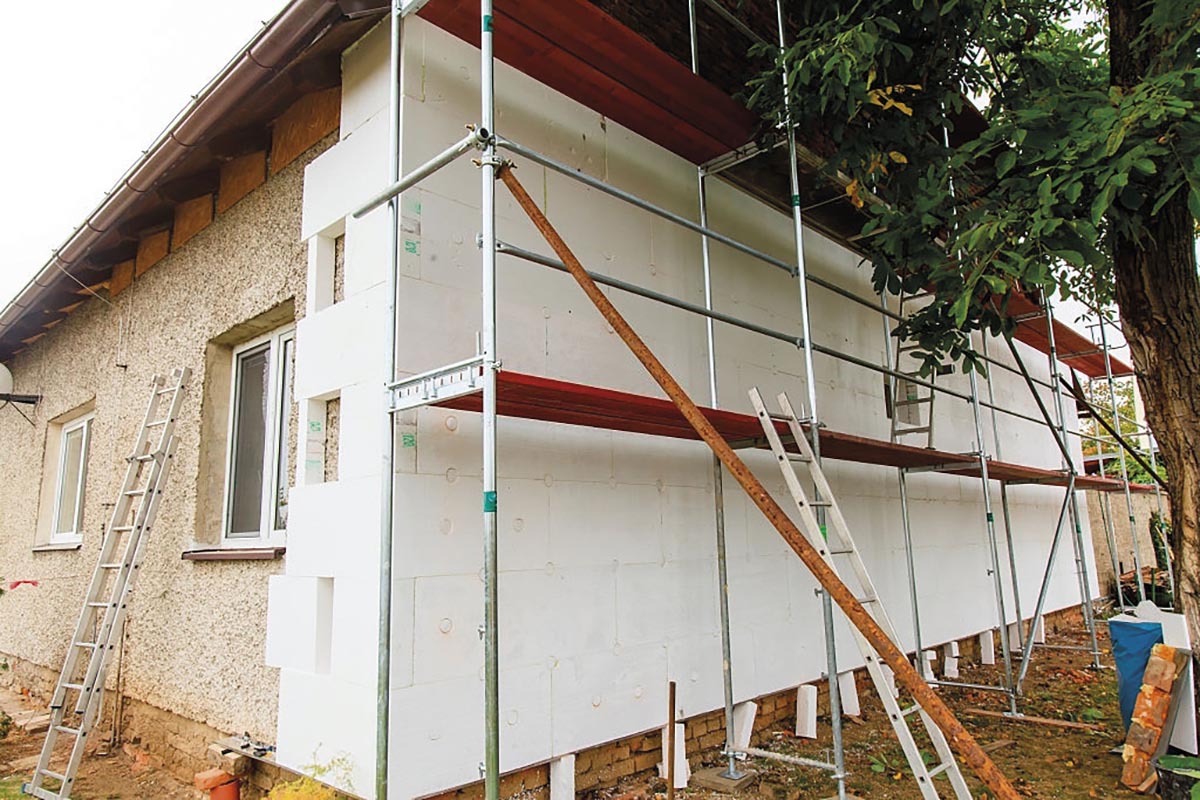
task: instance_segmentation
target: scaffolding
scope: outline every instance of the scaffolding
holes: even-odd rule
[[[496,230],[495,183],[507,152],[699,235],[704,297],[702,306],[596,272],[586,272],[594,282],[704,318],[709,408],[700,410],[724,440],[740,447],[767,447],[759,419],[719,408],[714,327],[719,323],[792,345],[801,353],[807,390],[804,431],[814,456],[896,468],[917,666],[931,684],[1002,692],[1014,716],[1035,645],[1037,636],[1062,539],[1069,526],[1089,654],[1098,668],[1099,653],[1077,491],[1088,490],[1124,493],[1131,516],[1133,488],[1120,450],[1121,480],[1077,473],[1068,437],[1090,435],[1068,429],[1059,363],[1092,356],[1092,351],[1057,352],[1054,312],[1045,297],[1031,303],[1018,319],[1020,336],[1048,354],[1049,381],[1031,375],[1013,341],[1005,340],[1013,365],[990,354],[985,332],[978,349],[989,369],[984,400],[974,371],[966,393],[900,367],[899,348],[885,347],[882,365],[812,340],[809,287],[818,287],[881,315],[886,342],[893,343],[892,324],[903,320],[903,309],[891,311],[885,295],[870,299],[806,271],[799,161],[812,156],[797,141],[795,126],[787,118],[779,142],[764,146],[753,142],[697,166],[697,220],[689,219],[497,134],[495,127],[495,62],[492,0],[480,0],[479,32],[481,73],[479,122],[466,137],[403,176],[400,164],[403,18],[422,9],[429,0],[391,0],[390,155],[387,187],[353,212],[358,218],[387,203],[390,216],[386,409],[388,435],[383,455],[376,777],[376,797],[387,798],[390,721],[390,666],[395,414],[428,405],[482,413],[483,550],[485,739],[482,772],[487,800],[498,800],[500,771],[499,680],[497,580],[497,420],[500,415],[685,439],[699,438],[669,401],[500,369],[496,335],[497,255],[565,272],[571,268],[559,260],[502,241]],[[401,194],[468,153],[477,153],[481,182],[481,332],[477,355],[419,374],[397,379],[396,336]],[[906,477],[928,471],[981,481],[982,503],[1003,668],[999,686],[936,680],[930,673],[921,627]],[[789,163],[790,207],[795,252],[792,260],[781,260],[709,226],[706,183],[711,178],[785,146]],[[927,445],[918,448],[898,440],[908,432],[894,429],[890,442],[827,429],[818,416],[814,356],[819,354],[883,376],[888,414],[895,415],[900,387],[926,393],[929,399],[913,398],[913,407],[928,406]],[[799,336],[716,310],[710,252],[713,241],[787,274],[797,281],[801,329]],[[1020,485],[1057,486],[1065,490],[1032,617],[1023,617],[1009,493]],[[738,748],[734,740],[734,677],[732,672],[722,462],[713,455],[715,557],[718,569],[726,775],[739,776],[739,762],[751,756],[798,761],[755,748]],[[1059,470],[1001,461],[1000,414],[1047,427],[1063,459]],[[845,775],[832,603],[828,593],[822,593],[833,744],[832,762],[799,760],[829,773],[844,797]],[[940,394],[970,404],[976,442],[969,453],[946,451],[933,447],[932,399]],[[997,403],[992,386],[997,370],[1020,376],[1040,409],[1036,417]],[[771,41],[715,0],[698,0],[747,39],[785,50],[787,30],[781,2],[776,2],[777,36]],[[688,0],[691,72],[701,74],[696,0]],[[998,483],[1010,587],[1005,586],[991,490]],[[1110,390],[1114,373],[1104,333],[1100,345]],[[1112,525],[1105,525],[1110,557],[1118,564]],[[993,448],[986,443],[985,409],[990,414]],[[1047,390],[1055,408],[1049,407],[1041,391]],[[1008,595],[1016,615],[1009,623]]]

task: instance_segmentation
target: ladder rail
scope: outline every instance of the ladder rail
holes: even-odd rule
[[[22,787],[27,794],[52,800],[67,800],[86,747],[87,738],[102,712],[107,665],[113,648],[113,639],[124,620],[128,604],[144,555],[149,533],[156,517],[178,444],[174,428],[192,372],[189,368],[175,369],[169,377],[155,376],[142,420],[111,515],[51,703],[51,721],[31,781]],[[60,735],[75,738],[62,772],[49,768]],[[68,711],[67,692],[78,691],[71,724],[64,724]],[[60,782],[53,791],[42,786],[46,778]],[[90,651],[85,666],[79,661],[84,650]]]
[[[801,519],[802,529],[831,569],[840,574],[834,555],[848,556],[864,597],[861,601],[867,611],[894,642],[899,641],[826,477],[786,394],[780,394],[778,399],[789,431],[800,451],[800,462],[806,465],[828,522],[838,536],[841,546],[835,550],[827,540],[828,528],[822,529],[801,480],[794,470],[795,461],[787,450],[758,389],[750,390],[751,400]],[[897,700],[891,690],[878,655],[857,628],[851,628],[866,667],[924,800],[940,800],[933,778],[944,772],[958,800],[969,800],[971,794],[943,732],[920,707],[922,723],[940,761],[932,770],[926,764]]]

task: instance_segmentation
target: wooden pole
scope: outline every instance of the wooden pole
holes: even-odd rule
[[[988,789],[1000,800],[1021,800],[1015,789],[936,693],[908,661],[904,653],[890,639],[796,526],[640,337],[603,293],[515,176],[510,165],[506,163],[496,173],[592,302],[682,414],[802,561],[882,659],[894,672],[896,678],[944,733],[950,745]]]
[[[669,712],[668,716],[666,758],[667,800],[674,800],[675,794],[675,768],[676,752],[675,729],[676,705],[676,685],[675,681],[670,681],[668,688],[668,702]]]

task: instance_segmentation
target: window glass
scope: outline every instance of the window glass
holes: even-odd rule
[[[87,421],[82,424],[64,430],[60,454],[59,489],[56,504],[57,509],[54,530],[55,536],[67,536],[80,534],[82,511],[82,495],[86,457]]]
[[[264,466],[269,415],[270,343],[238,355],[235,372],[236,387],[232,441],[233,456],[231,466],[228,534],[231,538],[258,537],[261,533]]]
[[[275,501],[273,505],[274,530],[286,530],[287,523],[289,479],[290,471],[292,384],[294,340],[290,335],[281,342],[279,398],[276,408],[278,421],[275,445]]]

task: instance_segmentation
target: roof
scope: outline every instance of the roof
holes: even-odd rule
[[[181,206],[199,197],[215,195],[225,168],[248,156],[261,152],[264,178],[270,149],[293,158],[299,154],[278,141],[278,121],[307,96],[340,90],[340,53],[368,30],[386,12],[385,0],[293,0],[272,20],[189,102],[155,141],[127,171],[19,294],[0,313],[0,361],[7,360],[56,324],[88,296],[113,278],[114,269],[127,264],[131,270],[143,244],[150,240],[163,255],[170,247],[169,231]],[[282,157],[270,169],[278,170]]]

